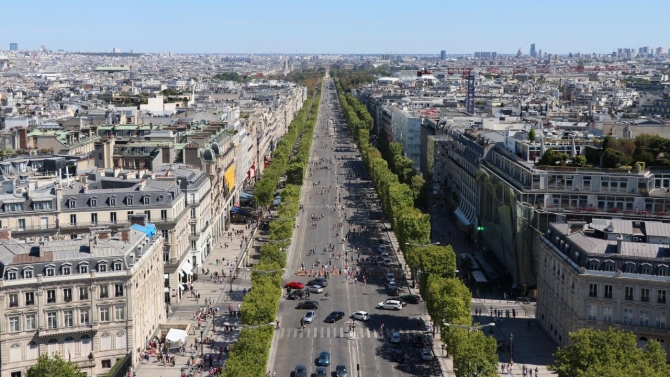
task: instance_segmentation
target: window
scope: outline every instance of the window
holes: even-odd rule
[[[646,265],[642,267],[642,274],[646,274],[646,275],[650,274],[651,270],[651,268],[647,265]]]
[[[20,371],[16,371],[18,372],[11,372],[10,377],[22,377],[22,372]],[[9,360],[11,361],[9,362],[16,361],[20,361],[20,358],[16,359]],[[10,352],[11,354],[11,349]]]
[[[51,277],[55,276],[55,268],[53,267],[47,267],[45,271],[46,271],[46,276]]]
[[[122,264],[119,262],[115,262],[113,266],[115,272],[116,271],[121,271],[122,269]]]
[[[70,224],[72,225],[76,225],[77,221],[77,217],[76,214],[71,214],[70,217]]]
[[[643,309],[642,308],[639,312],[639,325],[642,326],[648,326],[649,324],[649,310]]]
[[[95,198],[91,198],[90,201],[90,207],[97,207],[97,199]]]
[[[151,212],[150,210],[146,210],[145,209],[144,214],[146,214],[147,218],[147,221],[151,221]]]
[[[629,308],[624,308],[623,311],[623,324],[626,325],[631,325],[633,324],[634,310],[635,309]]]
[[[100,298],[108,298],[108,286],[104,285],[101,285],[100,288]]]
[[[35,303],[35,298],[34,300],[35,294],[35,292],[26,292],[25,295],[25,301],[26,305],[34,305]]]
[[[605,271],[612,272],[614,271],[614,265],[610,263],[607,263],[605,266]]]
[[[612,313],[613,309],[610,307],[604,307],[603,310],[603,321],[606,322],[612,322]]]
[[[169,231],[165,229],[162,229],[161,232],[162,237],[164,238],[166,242],[170,241],[168,239],[169,235]]]
[[[117,221],[117,216],[116,212],[110,212],[110,219],[111,223],[116,223]]]
[[[98,272],[106,272],[107,270],[107,265],[103,263],[102,263],[98,265]]]
[[[91,223],[93,224],[97,224],[98,220],[98,216],[97,213],[92,213],[91,216]]]
[[[52,312],[47,312],[47,323],[48,329],[56,329],[57,327],[57,313],[54,311],[50,311]]]
[[[31,269],[25,269],[23,272],[24,278],[33,278],[33,270]]]
[[[191,248],[192,250],[196,250],[197,248],[197,242],[194,240],[192,240],[191,243]]]
[[[657,295],[657,302],[660,303],[666,303],[666,291],[664,290],[658,290]]]
[[[195,219],[196,217],[196,209],[191,207],[190,212],[191,219]]]
[[[88,293],[88,288],[86,287],[79,287],[79,299],[82,300],[86,300],[89,298]]]
[[[85,325],[89,323],[89,310],[87,309],[81,309],[79,310],[80,318],[80,324]]]
[[[630,264],[629,264],[625,266],[625,272],[628,273],[634,273],[635,271],[635,266]]]
[[[71,310],[67,310],[63,312],[64,324],[65,327],[73,327],[73,311]]]
[[[88,265],[84,264],[83,264],[79,266],[79,272],[83,274],[84,273],[88,273]]]
[[[56,301],[56,291],[54,290],[47,290],[47,303],[55,303]]]
[[[72,198],[68,200],[68,207],[74,209],[72,208],[76,208],[76,199]]]
[[[4,203],[5,212],[18,212],[23,211],[23,204],[21,203],[6,203],[5,205]]]
[[[595,305],[589,304],[588,306],[587,304],[588,316],[588,320],[597,320],[597,306]]]
[[[109,199],[109,205],[112,206],[116,206],[116,198],[112,197],[110,198]]]
[[[17,272],[15,271],[9,271],[7,274],[7,279],[10,280],[16,280],[17,278]]]
[[[30,313],[32,314],[27,314],[25,315],[26,321],[26,327],[25,325],[26,330],[35,330],[36,328],[36,314]]]
[[[20,324],[19,326],[20,317],[18,316],[10,316],[9,319],[9,332],[16,332],[20,331]]]
[[[596,284],[590,284],[589,287],[589,297],[598,297],[597,290],[598,285]]]
[[[167,210],[161,210],[160,214],[161,220],[166,221],[167,219]]]
[[[143,196],[142,199],[142,204],[145,205],[149,205],[150,203],[150,198],[147,196]]]
[[[71,267],[69,266],[62,266],[62,274],[65,275],[70,275],[71,273]]]
[[[19,303],[18,300],[18,294],[9,294],[9,307],[18,307]]]
[[[115,320],[124,320],[125,318],[125,310],[124,306],[118,306],[116,307],[115,308]]]
[[[657,313],[656,316],[656,327],[660,329],[665,329],[666,325],[666,313],[662,312],[663,313]]]
[[[63,289],[64,301],[67,302],[71,302],[72,300],[72,288],[65,288]]]
[[[111,364],[111,359],[106,359],[101,361],[102,368],[111,368],[112,362]]]
[[[25,230],[26,228],[26,224],[25,219],[18,219],[18,226],[19,230]]]
[[[115,284],[115,297],[123,297],[124,293],[123,284]]]
[[[634,298],[634,288],[632,287],[625,287],[625,300],[633,300]]]
[[[609,285],[605,285],[604,288],[604,297],[607,298],[611,299],[613,296],[613,286]]]
[[[110,321],[110,317],[109,308],[100,308],[100,321],[103,322],[108,322]]]
[[[648,288],[642,288],[641,291],[641,301],[645,302],[649,302],[650,293],[650,289]]]
[[[129,205],[133,205],[133,198],[132,196],[128,196],[127,198],[126,196],[126,205],[131,206]]]
[[[195,224],[191,224],[190,227],[190,234],[191,236],[195,236],[197,233],[196,226]]]

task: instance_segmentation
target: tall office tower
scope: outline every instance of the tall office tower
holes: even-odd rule
[[[667,53],[666,48],[662,47],[658,47],[656,50],[656,55],[659,56],[666,55]]]
[[[133,54],[134,53],[134,49],[130,49],[130,53]]]
[[[17,51],[18,49],[18,43],[10,43],[10,51]]]
[[[541,48],[538,52],[538,57],[541,58],[543,57]]]
[[[445,60],[446,58],[446,52],[445,50],[441,50],[440,56],[441,60]]]
[[[537,56],[535,43],[532,43],[530,46],[530,55],[531,57],[535,57]]]

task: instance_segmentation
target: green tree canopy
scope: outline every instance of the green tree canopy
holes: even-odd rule
[[[39,356],[36,364],[27,369],[26,374],[27,377],[42,377],[46,376],[53,377],[86,377],[86,373],[81,371],[76,363],[67,361],[57,354],[52,357],[45,354]]]
[[[635,333],[620,331],[611,328],[607,331],[599,331],[591,329],[583,329],[570,333],[571,344],[563,348],[559,348],[555,354],[555,363],[548,368],[560,377],[593,377],[600,376],[653,377],[666,377],[670,375],[670,368],[666,363],[666,355],[657,341],[649,341],[645,349],[638,348]]]
[[[531,143],[535,142],[536,138],[536,133],[534,129],[532,129],[529,131],[528,138]]]

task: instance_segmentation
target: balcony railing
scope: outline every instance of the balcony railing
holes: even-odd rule
[[[641,296],[641,301],[644,302],[649,302],[649,297],[647,296],[643,296],[642,298]]]

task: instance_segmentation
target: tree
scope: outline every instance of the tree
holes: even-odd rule
[[[578,167],[582,167],[586,165],[587,160],[585,156],[579,155],[577,155],[572,158],[572,165]]]
[[[528,138],[531,143],[534,143],[536,139],[536,133],[534,129],[532,129],[529,131]]]
[[[498,376],[497,370],[498,362],[497,351],[497,346],[495,338],[487,336],[480,331],[471,331],[466,335],[454,336],[456,343],[455,352],[453,358],[455,373],[457,377],[494,377]],[[458,329],[457,332],[464,333],[467,331]]]
[[[652,340],[647,343],[646,349],[637,348],[636,334],[630,332],[620,331],[611,328],[607,331],[601,331],[590,329],[583,329],[570,333],[571,344],[563,348],[559,348],[555,354],[555,364],[548,366],[550,370],[557,373],[558,377],[586,376],[590,377],[603,376],[666,377],[670,374],[670,368],[666,363],[666,355],[657,341]]]
[[[627,165],[629,158],[624,152],[610,148],[607,148],[603,156],[603,168],[618,168],[624,165]]]
[[[27,377],[41,377],[45,376],[56,377],[86,377],[86,373],[81,371],[76,363],[64,360],[58,353],[51,357],[45,354],[39,356],[36,364],[27,369],[26,374]]]

